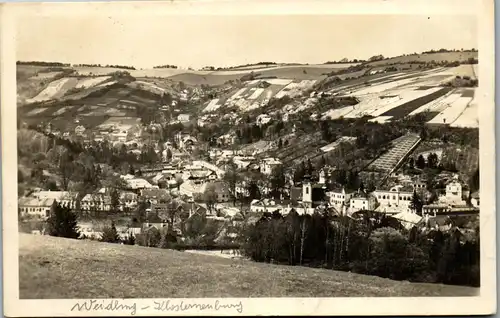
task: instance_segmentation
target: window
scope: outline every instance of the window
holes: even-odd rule
[[[392,198],[393,198],[394,201],[396,198],[396,196],[394,194]]]
[[[306,187],[306,194],[309,194],[309,189],[310,188]]]

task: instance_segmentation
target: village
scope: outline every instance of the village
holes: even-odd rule
[[[376,55],[369,59],[316,65],[261,64],[227,70],[202,69],[198,71],[167,68],[140,70],[71,65],[18,65],[18,84],[29,89],[20,90],[18,114],[18,209],[19,231],[31,235],[71,238],[90,243],[128,245],[142,254],[142,247],[176,250],[246,261],[325,268],[411,281],[477,286],[480,206],[478,117],[476,97],[478,60],[476,50],[443,50],[388,58]]]
[[[452,218],[479,214],[479,191],[471,192],[467,183],[454,173],[442,172],[438,177],[443,187],[437,196],[427,189],[427,180],[419,175],[415,176],[403,173],[403,168],[418,161],[419,155],[429,160],[430,152],[419,154],[412,153],[420,141],[420,136],[410,134],[399,140],[398,145],[368,165],[367,171],[374,166],[380,177],[380,185],[370,191],[361,184],[357,189],[334,181],[335,166],[326,165],[305,173],[300,180],[294,180],[294,171],[285,171],[283,164],[279,159],[260,155],[258,150],[246,151],[223,148],[211,148],[204,155],[195,150],[199,147],[197,138],[184,133],[177,133],[172,139],[153,149],[159,160],[154,164],[132,167],[127,174],[114,173],[120,179],[119,186],[99,188],[90,193],[83,193],[36,188],[18,199],[20,220],[47,220],[55,203],[70,207],[82,219],[95,219],[101,222],[83,221],[79,223],[82,237],[101,239],[103,225],[109,217],[137,215],[137,210],[143,209],[144,221],[140,224],[136,220],[116,227],[122,239],[142,233],[154,227],[159,230],[170,225],[181,236],[180,224],[198,213],[222,224],[240,222],[252,215],[277,212],[286,215],[292,210],[300,214],[308,214],[328,210],[332,215],[355,217],[368,211],[372,211],[393,217],[409,229],[414,226],[438,228],[442,230],[451,230],[453,226]],[[130,125],[125,128],[122,124],[121,131],[115,132],[107,126],[94,137],[94,142],[102,142],[100,135],[111,130],[106,139],[111,141],[115,147],[130,146],[128,152],[137,156],[141,155],[140,127]],[[341,139],[322,148],[326,153],[342,143],[351,140]],[[81,137],[85,134],[78,125],[73,134],[67,133],[65,137]],[[53,134],[48,124],[43,130],[45,134]],[[43,230],[32,230],[33,233],[43,234]],[[259,195],[252,194],[254,187]],[[170,223],[171,214],[176,214]],[[197,159],[192,153],[199,153]],[[183,220],[180,211],[186,215]],[[218,145],[228,145],[227,141]],[[232,233],[233,239],[238,233]],[[273,180],[280,177],[284,180]]]

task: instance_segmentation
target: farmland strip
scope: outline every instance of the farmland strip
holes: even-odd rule
[[[394,108],[382,114],[381,116],[393,116],[393,119],[398,119],[402,118],[418,108],[442,96],[451,91],[451,88],[445,87],[433,93],[415,99],[404,104]]]

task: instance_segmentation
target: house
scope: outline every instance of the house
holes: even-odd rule
[[[67,206],[71,208],[71,209],[75,209],[76,207],[77,198],[78,194],[73,192],[65,191],[52,191],[48,190],[50,191],[38,191],[31,194],[32,197],[42,200],[45,199],[50,199],[55,200],[60,204],[63,206]]]
[[[220,182],[210,182],[208,186],[214,185],[215,191],[217,195],[217,201],[218,203],[230,201],[231,197],[230,191],[224,182],[218,181]]]
[[[377,201],[375,197],[371,194],[367,194],[363,191],[359,191],[352,195],[349,201],[349,213],[354,213],[354,212],[366,210],[371,211],[375,209],[376,207]]]
[[[266,212],[270,213],[283,210],[286,207],[277,203],[273,200],[265,199],[262,200],[253,200],[251,203],[250,207],[250,211],[255,213],[260,212]]]
[[[404,186],[398,185],[390,188],[389,190],[385,189],[378,189],[373,192],[373,194],[379,204],[379,211],[382,212],[394,214],[402,212],[410,212],[410,207],[414,189],[410,186]]]
[[[217,143],[220,145],[226,146],[230,146],[234,144],[236,142],[237,138],[238,137],[234,134],[224,134],[226,135],[219,136],[217,139]]]
[[[179,195],[183,195],[187,197],[195,199],[196,198],[201,198],[206,188],[207,183],[203,183],[199,184],[196,183],[192,180],[187,180],[180,185],[179,190]]]
[[[186,123],[190,121],[190,115],[188,114],[179,114],[177,118],[178,121],[182,123]]]
[[[132,177],[132,178],[121,176],[124,181],[126,182],[126,186],[129,190],[138,192],[143,189],[147,189],[152,188],[154,187],[146,180],[145,179]]]
[[[422,210],[422,214],[424,215],[428,215],[435,216],[441,214],[447,213],[451,210],[450,206],[449,206],[445,204],[430,204],[428,205],[423,205]]]
[[[138,197],[136,193],[130,192],[121,192],[120,195],[120,203],[121,207],[120,208],[122,211],[131,210],[136,208],[138,204]]]
[[[255,157],[251,156],[234,156],[233,159],[233,163],[236,164],[237,168],[240,169],[244,169],[248,168],[249,165],[255,161]]]
[[[87,212],[106,212],[111,210],[111,198],[109,195],[102,193],[91,193],[84,196],[81,201],[80,206],[82,211]]]
[[[86,130],[84,126],[80,125],[76,127],[75,130],[75,134],[78,136],[82,136],[85,131]]]
[[[269,115],[265,114],[260,114],[262,115],[257,116],[256,123],[259,126],[264,125],[270,122],[272,119]]]
[[[171,198],[167,190],[163,189],[156,189],[152,188],[154,189],[143,189],[140,191],[141,195],[141,197],[148,201],[152,203],[156,203],[169,201]]]
[[[45,220],[49,217],[52,206],[56,200],[52,198],[45,198],[41,199],[33,197],[23,197],[18,200],[18,209],[21,217],[25,217]]]
[[[415,226],[419,226],[418,225],[422,219],[423,218],[415,213],[402,212],[393,216],[393,219],[394,218],[400,222],[407,230],[409,230]]]
[[[450,231],[454,226],[453,222],[449,216],[443,215],[439,215],[435,216],[425,215],[422,219],[418,224],[418,226],[422,228],[424,230],[435,230],[439,231],[444,232]]]
[[[217,178],[222,178],[225,172],[225,171],[214,165],[206,161],[201,160],[197,160],[192,162],[192,164],[195,166],[201,167],[209,170],[215,172]]]
[[[263,174],[270,175],[274,169],[283,164],[278,159],[272,158],[264,158],[260,163],[260,170]]]
[[[446,186],[445,194],[444,196],[440,196],[438,200],[441,203],[453,204],[458,205],[464,205],[465,201],[463,200],[464,196],[462,183],[458,180],[458,176],[454,176],[453,180],[447,183]]]
[[[343,187],[339,188],[337,188],[330,191],[326,192],[326,196],[328,201],[330,205],[338,209],[344,206],[349,206],[349,201],[351,197],[355,194],[355,190],[347,190]]]
[[[127,142],[128,136],[128,132],[124,130],[118,130],[120,131],[116,131],[110,134],[109,133],[110,139],[110,140],[115,141],[121,143],[123,143]]]

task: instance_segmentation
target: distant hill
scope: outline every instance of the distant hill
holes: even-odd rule
[[[476,295],[478,289],[466,287],[401,282],[370,276],[330,270],[273,265],[241,260],[235,260],[163,249],[64,239],[55,237],[20,234],[19,266],[20,298],[40,299],[61,298],[133,298],[212,297],[338,297],[391,296],[467,296]]]

